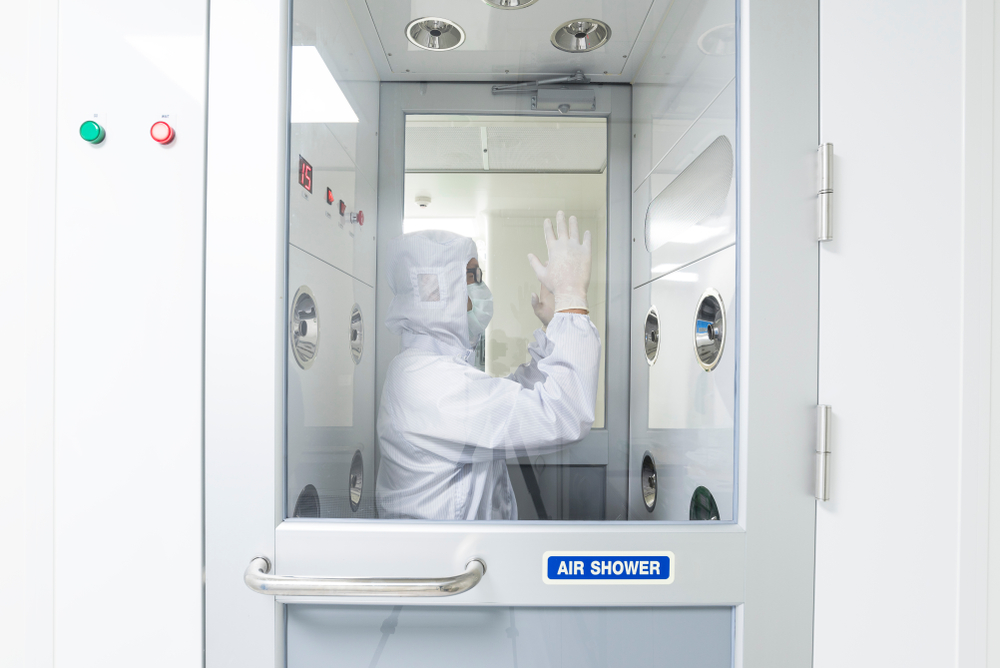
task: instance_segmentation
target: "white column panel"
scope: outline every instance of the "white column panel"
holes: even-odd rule
[[[27,511],[27,484],[28,459],[25,385],[29,374],[27,347],[29,335],[19,318],[2,318],[0,323],[0,444],[0,515],[11,549],[0,551],[0,568],[3,572],[19,574],[26,570],[29,556],[26,548],[32,520]],[[24,193],[30,181],[22,163],[30,154],[29,133],[13,133],[6,145],[3,158],[0,162],[0,299],[8,313],[25,313],[28,309],[28,272],[26,253],[28,246],[29,215],[28,200]],[[5,596],[5,604],[0,610],[0,665],[24,665],[28,654],[27,636],[28,622],[25,608],[28,601],[26,580],[16,575]],[[6,63],[17,62],[29,48],[29,33],[22,28],[33,16],[28,4],[18,4],[11,7],[6,21],[0,28],[0,58]],[[19,66],[4,71],[2,81],[4,98],[17,101],[30,99],[30,68],[23,62]],[[29,104],[19,103],[0,106],[0,122],[5,127],[28,126]]]
[[[988,281],[988,274],[968,275],[962,242],[970,231],[963,219],[963,14],[968,3],[950,0],[918,5],[897,0],[877,4],[845,0],[821,3],[821,141],[835,144],[833,240],[821,246],[820,381],[819,402],[833,405],[830,501],[818,504],[817,530],[815,666],[822,668],[851,665],[958,666],[959,520],[962,509],[963,403],[978,401],[962,394],[970,354],[988,366],[988,351],[963,350],[963,340],[989,303],[963,314],[963,295],[976,288],[967,281]]]
[[[213,0],[211,7],[209,94],[211,99],[207,166],[205,320],[205,485],[206,666],[271,667],[281,660],[280,634],[283,620],[274,600],[250,591],[241,576],[253,556],[273,556],[274,528],[280,517],[281,434],[282,358],[284,311],[284,250],[288,5],[282,0]]]
[[[139,3],[68,0],[59,3],[57,172],[35,177],[56,180],[54,447],[54,662],[56,666],[197,665],[202,658],[202,419],[202,341],[204,136],[207,3],[203,0]],[[150,138],[150,126],[167,114],[177,136],[170,146],[161,146]],[[101,145],[90,145],[79,136],[80,124],[96,116],[108,134]]]

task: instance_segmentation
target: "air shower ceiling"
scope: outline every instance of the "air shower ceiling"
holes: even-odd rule
[[[570,119],[455,116],[412,116],[407,117],[405,145],[406,173],[427,172],[520,172],[543,173],[602,173],[606,167],[607,150],[606,143],[607,127],[604,119]]]
[[[479,0],[348,0],[382,81],[511,81],[526,76],[548,74],[570,74],[579,69],[596,81],[629,83],[638,70],[671,0],[541,0],[520,10],[499,10]],[[551,32],[566,22],[584,18],[602,20],[611,26],[612,35],[607,44],[593,52],[572,54],[559,51],[550,42]],[[404,33],[406,26],[413,20],[425,17],[445,18],[459,24],[466,34],[466,41],[455,50],[438,52],[423,50],[409,43]]]

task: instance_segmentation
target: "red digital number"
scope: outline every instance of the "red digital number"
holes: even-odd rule
[[[308,192],[312,193],[312,167],[300,154],[299,159],[299,182]]]

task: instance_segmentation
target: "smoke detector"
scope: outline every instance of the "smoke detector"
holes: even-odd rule
[[[423,195],[419,195],[415,197],[416,204],[422,209],[428,208],[431,202],[431,197]]]

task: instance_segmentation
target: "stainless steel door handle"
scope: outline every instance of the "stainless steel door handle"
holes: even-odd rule
[[[481,559],[475,558],[468,563],[464,572],[458,575],[440,578],[409,578],[307,577],[270,574],[271,564],[267,558],[258,556],[251,561],[244,573],[244,581],[249,588],[261,594],[287,596],[357,596],[380,597],[436,597],[456,595],[469,590],[478,584],[486,572],[486,565]]]

